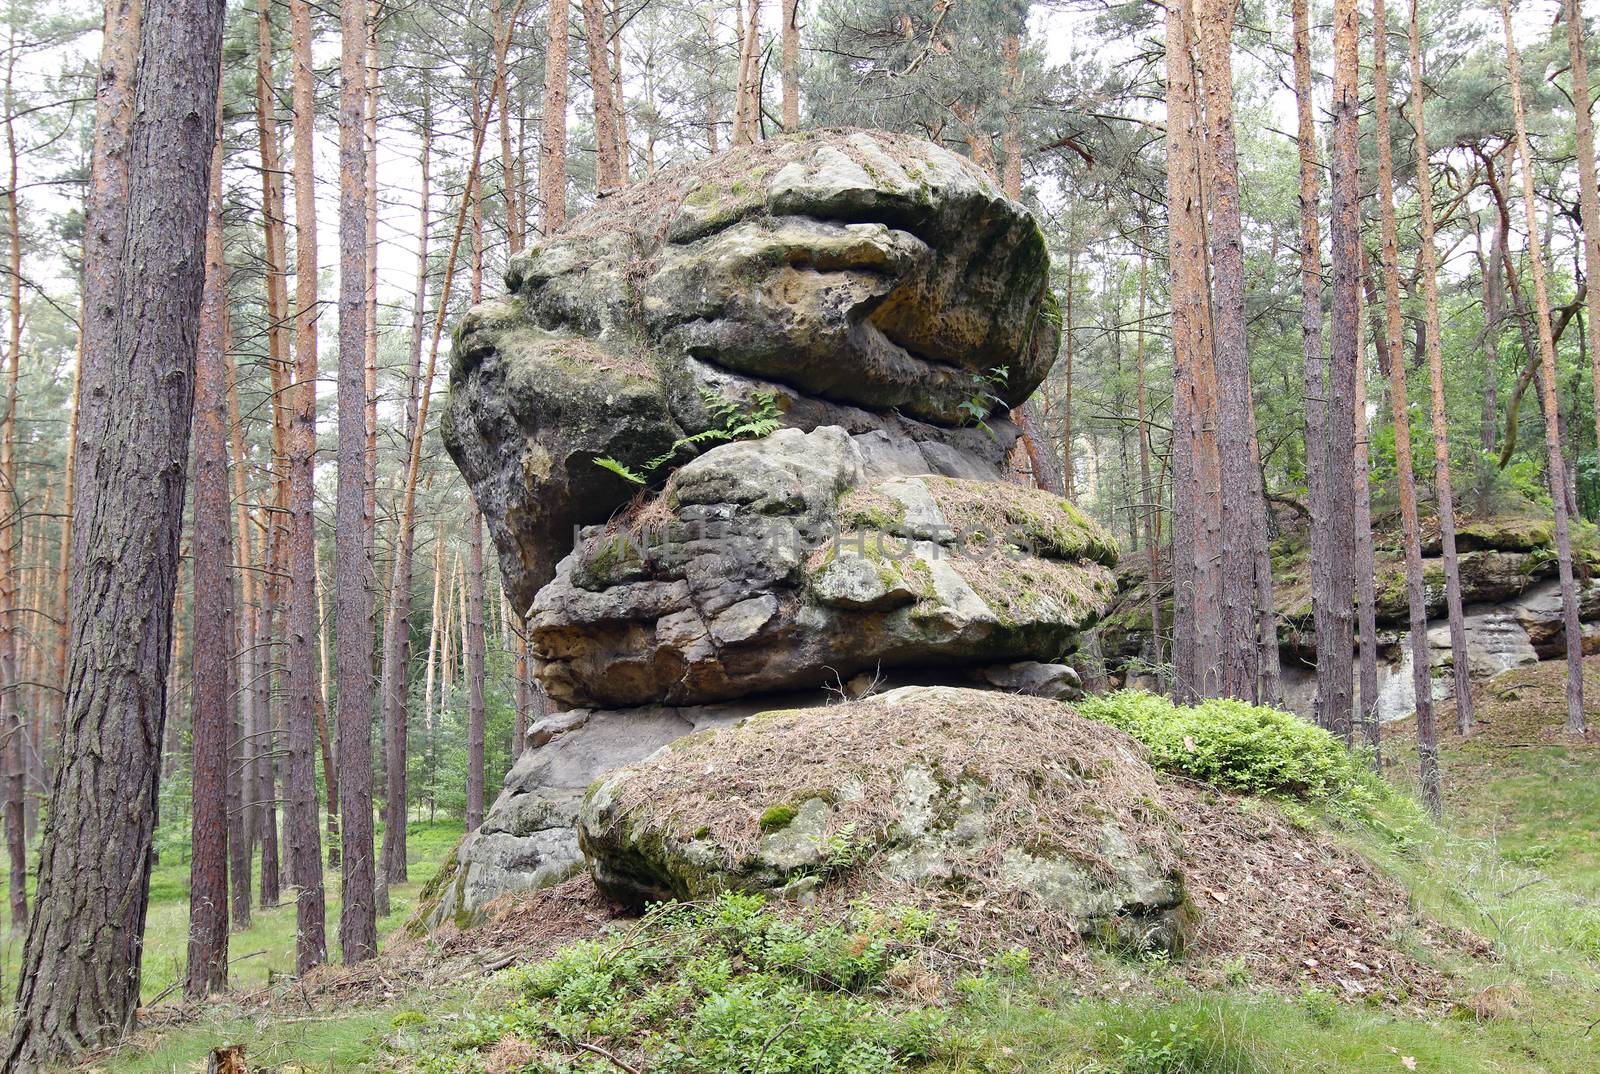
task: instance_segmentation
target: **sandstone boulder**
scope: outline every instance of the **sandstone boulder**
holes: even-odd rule
[[[869,483],[860,448],[841,428],[824,426],[805,434],[790,428],[761,439],[716,447],[675,472],[660,497],[631,520],[588,529],[534,603],[530,637],[541,680],[552,698],[565,705],[615,707],[654,703],[695,704],[779,690],[816,689],[869,670],[974,667],[1059,659],[1097,619],[1114,593],[1115,541],[1060,497],[1016,485],[925,475]]]
[[[972,162],[923,140],[880,132],[822,130],[741,148],[628,188],[510,263],[506,295],[476,307],[457,328],[443,431],[446,446],[471,485],[497,546],[508,591],[518,609],[526,609],[571,541],[572,526],[601,523],[638,489],[604,458],[651,481],[695,454],[693,436],[716,430],[721,407],[766,393],[789,425],[805,429],[834,424],[859,437],[874,471],[996,478],[1015,434],[1004,414],[1031,394],[1054,360],[1058,335],[1043,235],[1026,209],[1005,198]]]
[[[1182,945],[1186,918],[1179,850],[1144,748],[1118,731],[1076,716],[1068,706],[1046,700],[954,688],[909,687],[853,703],[759,714],[735,728],[693,736],[597,782],[583,801],[577,832],[597,885],[629,905],[737,890],[810,898],[833,886],[911,902],[995,900],[1067,921],[1081,935],[1138,947]]]

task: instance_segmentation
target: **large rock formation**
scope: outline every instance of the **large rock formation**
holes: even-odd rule
[[[865,438],[869,455],[893,469],[995,478],[1014,434],[1001,416],[979,429],[972,419],[1026,400],[1055,359],[1058,334],[1043,235],[1027,210],[1003,197],[970,161],[916,138],[859,131],[806,133],[736,150],[628,189],[511,262],[505,297],[477,306],[457,328],[443,433],[446,446],[472,486],[499,550],[507,590],[518,608],[527,608],[571,541],[572,525],[601,523],[638,491],[628,480],[594,462],[605,457],[643,474],[655,459],[681,463],[694,452],[684,439],[716,428],[716,399],[744,400],[763,390],[775,396],[787,423],[807,429],[834,424]]]
[[[738,150],[628,190],[511,264],[507,296],[474,308],[458,329],[444,437],[493,531],[508,595],[528,616],[539,679],[561,712],[539,722],[481,831],[469,840],[436,918],[471,916],[498,893],[552,883],[580,863],[574,824],[583,790],[595,779],[694,730],[725,726],[764,708],[818,705],[894,685],[959,684],[1057,697],[1070,695],[1077,677],[1062,661],[1115,595],[1116,543],[1065,501],[1003,479],[1016,432],[1006,415],[1040,384],[1055,356],[1057,332],[1043,237],[1027,211],[1003,197],[971,163],[924,141],[876,132],[809,133]]]

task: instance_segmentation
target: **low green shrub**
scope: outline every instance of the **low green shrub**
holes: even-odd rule
[[[1389,794],[1362,761],[1328,732],[1288,712],[1234,700],[1210,700],[1191,706],[1178,706],[1167,698],[1139,690],[1125,690],[1084,700],[1075,706],[1081,715],[1110,724],[1130,734],[1149,749],[1157,766],[1201,781],[1254,794],[1274,794],[1359,808]]]

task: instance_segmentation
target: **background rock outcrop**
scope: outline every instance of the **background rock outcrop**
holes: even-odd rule
[[[830,131],[773,139],[627,189],[511,264],[506,295],[471,310],[457,330],[443,437],[493,532],[509,598],[528,617],[530,655],[556,713],[538,723],[482,828],[467,839],[434,921],[471,919],[499,894],[553,884],[579,867],[578,806],[590,783],[695,731],[727,726],[761,710],[827,705],[894,687],[982,687],[908,706],[878,704],[871,713],[889,723],[950,705],[1043,718],[1028,706],[993,708],[1008,694],[1073,697],[1079,681],[1065,659],[1114,598],[1117,543],[1063,499],[1010,481],[1006,463],[1018,434],[1007,417],[1041,382],[1055,358],[1058,334],[1043,237],[1028,211],[1005,198],[971,162],[921,140],[876,132]],[[1155,863],[1146,884],[1116,888],[1105,915],[1175,896]],[[1056,861],[1034,879],[1062,886],[1073,868]]]
[[[1469,669],[1475,679],[1487,679],[1510,669],[1563,655],[1565,644],[1552,526],[1548,520],[1513,515],[1465,518],[1457,529]],[[1310,599],[1309,558],[1304,531],[1287,526],[1273,553],[1285,706],[1309,716],[1314,699],[1315,652]],[[1406,588],[1398,533],[1376,531],[1376,619],[1378,627],[1379,689],[1378,712],[1385,719],[1408,716],[1414,709]],[[1152,592],[1145,557],[1131,557],[1119,570],[1118,595],[1098,628],[1098,639],[1113,680],[1146,682]],[[1428,610],[1434,698],[1440,702],[1450,697],[1454,688],[1446,611],[1445,580],[1436,528],[1423,542],[1424,595]],[[1585,651],[1600,650],[1600,584],[1594,576],[1600,565],[1600,550],[1589,531],[1577,531],[1574,549]],[[1171,589],[1166,570],[1153,595],[1164,623],[1170,624]]]

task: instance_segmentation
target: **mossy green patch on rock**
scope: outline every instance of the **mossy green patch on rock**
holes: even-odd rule
[[[1554,546],[1553,524],[1549,519],[1514,516],[1499,516],[1490,518],[1472,518],[1459,522],[1456,533],[1458,551],[1488,550],[1510,552],[1527,552],[1542,548],[1550,548]]]

